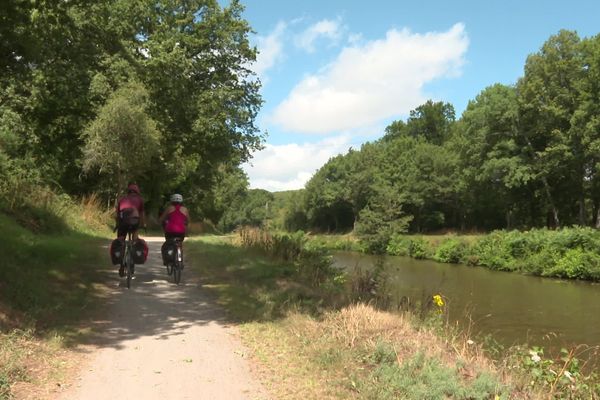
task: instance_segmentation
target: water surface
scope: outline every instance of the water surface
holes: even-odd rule
[[[346,268],[373,268],[378,261],[384,263],[384,269],[390,278],[387,285],[391,297],[397,304],[404,296],[414,303],[438,293],[443,295],[447,302],[450,319],[457,321],[464,328],[471,326],[475,332],[492,335],[495,340],[504,345],[522,344],[539,345],[554,351],[562,347],[567,348],[582,344],[600,346],[600,285],[587,282],[573,281],[527,276],[516,273],[493,271],[485,268],[451,264],[444,264],[426,260],[415,260],[407,257],[375,256],[351,252],[339,252],[334,255],[334,264]]]

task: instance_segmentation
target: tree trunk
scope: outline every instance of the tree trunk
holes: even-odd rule
[[[582,192],[580,196],[579,205],[579,225],[583,227],[584,226],[586,226],[586,220],[585,215],[586,217],[585,202],[585,198],[583,192]]]
[[[544,187],[545,193],[552,209],[555,228],[560,228],[560,223],[558,215],[558,210],[555,205],[551,195],[550,186],[545,176],[541,178]],[[524,137],[531,152],[533,159],[537,158],[536,153],[532,144],[526,133],[522,136]]]
[[[542,180],[547,198],[552,210],[554,225],[555,228],[560,228],[560,222],[558,214],[558,210],[555,205],[552,196],[551,197],[550,187],[546,178],[544,177],[543,176]]]
[[[508,209],[506,213],[506,229],[509,230],[512,228],[512,210]]]

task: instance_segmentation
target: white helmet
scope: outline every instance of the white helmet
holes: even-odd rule
[[[174,194],[170,196],[170,201],[174,203],[181,203],[183,202],[183,198],[181,194]]]

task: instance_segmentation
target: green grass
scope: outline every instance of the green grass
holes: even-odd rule
[[[316,398],[325,399],[432,398],[481,399],[509,391],[481,360],[462,370],[451,363],[447,359],[459,360],[434,334],[402,317],[380,312],[366,306],[340,309],[335,297],[327,294],[328,286],[315,288],[302,278],[299,268],[294,264],[267,257],[262,253],[235,246],[217,237],[210,237],[186,241],[186,252],[191,267],[197,269],[202,278],[203,285],[240,325],[242,337],[260,364],[264,382],[276,398],[297,399]],[[465,380],[462,374],[479,367],[483,372],[474,374],[474,378]],[[435,393],[430,397],[421,397],[429,388]]]
[[[97,262],[100,257],[107,258],[108,254],[103,254],[100,245],[106,243],[106,238],[92,236],[76,233],[53,235],[36,235],[17,225],[5,216],[0,215],[0,225],[4,226],[0,234],[0,253],[4,255],[0,261],[0,301],[7,307],[25,316],[33,323],[39,326],[53,328],[77,318],[81,311],[94,301],[94,294],[97,290],[94,286]]]
[[[64,347],[69,347],[81,341],[80,324],[83,318],[96,310],[105,294],[98,268],[99,260],[108,260],[108,251],[102,247],[107,241],[103,231],[97,236],[79,232],[69,231],[51,234],[35,234],[17,224],[13,218],[0,213],[0,255],[0,352],[0,398],[10,398],[10,387],[16,382],[28,382],[33,385],[41,378],[39,373],[52,375],[63,366],[55,362]]]
[[[232,317],[239,321],[265,321],[281,318],[290,307],[301,308],[314,312],[319,308],[319,295],[315,289],[291,279],[296,273],[295,266],[291,263],[284,263],[275,261],[257,251],[249,250],[229,244],[218,237],[207,237],[200,240],[186,240],[186,254],[193,266],[197,267],[203,280],[203,287],[215,295],[219,303],[226,307]]]

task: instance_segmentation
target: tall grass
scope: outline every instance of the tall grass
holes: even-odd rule
[[[475,237],[450,235],[442,237],[438,236],[393,235],[387,247],[387,253],[391,255],[408,256],[414,258],[424,258],[446,263],[463,263],[475,266],[480,266],[495,270],[512,271],[539,276],[596,281],[600,281],[600,231],[585,227],[574,227],[557,230],[535,229],[527,231],[496,231]]]
[[[362,281],[343,275],[336,274],[326,282],[338,279],[370,296],[340,298],[327,295],[330,287],[325,284],[314,287],[304,278],[294,262],[286,262],[266,251],[273,248],[273,234],[245,231],[246,243],[254,243],[253,247],[232,246],[212,238],[188,244],[188,252],[193,267],[202,271],[204,288],[217,294],[219,300],[242,324],[243,336],[262,366],[263,377],[273,389],[274,397],[294,399],[316,398],[405,399],[439,398],[472,399],[531,399],[592,398],[600,393],[593,376],[576,373],[576,363],[570,362],[568,371],[574,379],[570,386],[560,379],[552,390],[551,383],[535,378],[540,374],[546,377],[560,373],[564,364],[557,360],[552,368],[547,360],[539,367],[525,365],[531,356],[526,348],[514,353],[515,359],[495,361],[488,357],[484,341],[472,336],[470,331],[461,331],[448,321],[444,299],[423,298],[420,304],[409,304],[398,312],[381,311],[374,306],[381,300],[377,294],[386,282],[385,273],[360,274]]]
[[[285,262],[292,262],[296,268],[299,277],[314,287],[320,286],[328,283],[331,284],[333,278],[340,272],[333,269],[331,257],[326,249],[309,241],[305,233],[301,231],[296,232],[292,234],[284,233],[274,233],[260,228],[250,227],[243,227],[238,230],[240,244],[245,247],[257,250],[274,257]]]

